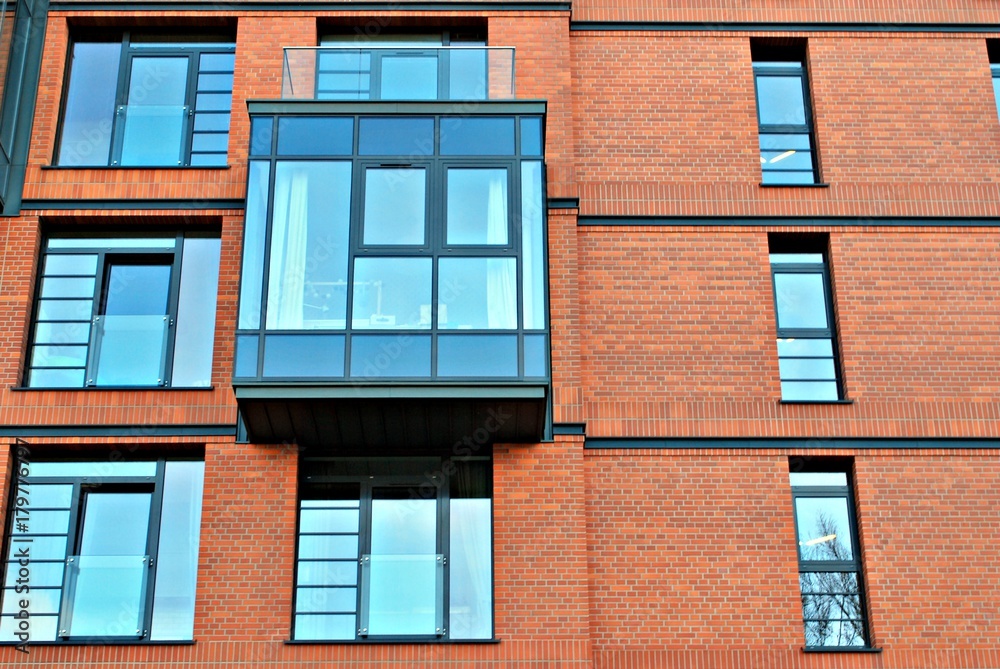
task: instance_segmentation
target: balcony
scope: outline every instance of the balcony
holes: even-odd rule
[[[376,47],[361,48],[339,47],[291,47],[284,50],[282,100],[393,101],[438,101],[509,100],[514,98],[514,49],[510,47]]]

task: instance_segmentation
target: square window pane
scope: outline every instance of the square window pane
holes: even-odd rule
[[[447,245],[507,245],[509,228],[508,203],[508,175],[506,169],[490,168],[484,169],[452,168],[447,170]]]
[[[149,557],[141,555],[83,555],[70,557],[67,566],[71,597],[60,619],[60,626],[69,637],[121,637],[140,638],[142,634],[142,616],[145,608],[143,603],[149,568]]]
[[[368,168],[365,172],[365,189],[363,233],[363,243],[373,245],[423,245],[427,236],[425,230],[427,177],[425,168]]]
[[[778,329],[825,329],[829,327],[827,315],[827,302],[823,275],[819,273],[774,273],[774,282]]]
[[[848,501],[845,497],[797,497],[795,501],[796,523],[800,559],[804,561],[849,561],[854,559],[853,541],[851,536],[852,520],[849,512]]]
[[[164,367],[169,320],[167,316],[151,315],[101,316],[94,325],[95,367],[93,378],[96,386],[152,386],[161,385],[165,382]]]
[[[431,258],[358,258],[355,262],[352,325],[356,329],[430,328],[431,283]]]
[[[439,268],[438,305],[438,327],[444,329],[517,329],[516,258],[441,258]]]
[[[768,75],[757,75],[756,80],[760,123],[764,125],[802,125],[806,124],[805,100],[803,90],[803,77],[793,75],[782,76]]]
[[[438,59],[436,55],[386,55],[381,58],[381,100],[434,100],[438,98]]]

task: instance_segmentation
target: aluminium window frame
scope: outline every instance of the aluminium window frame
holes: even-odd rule
[[[45,247],[49,240],[93,239],[101,238],[103,234],[46,235],[40,255],[33,300],[29,345],[26,349],[25,369],[22,388],[45,390],[115,389],[136,390],[173,387],[171,381],[175,352],[177,315],[180,305],[180,286],[183,263],[184,239],[189,236],[180,231],[170,234],[157,234],[137,235],[123,231],[119,234],[109,233],[109,242],[118,239],[174,239],[174,248],[150,246],[145,247],[113,246],[95,248],[82,246],[51,249]],[[164,258],[174,256],[170,263],[171,273],[165,318],[167,323],[160,383],[153,385],[97,385],[93,377],[100,345],[95,334],[97,326],[96,321],[104,316],[104,306],[109,278],[108,271],[116,259]],[[84,378],[83,386],[30,386],[31,372],[35,369],[79,369],[32,364],[34,347],[53,344],[36,344],[36,327],[39,322],[42,283],[45,278],[82,278],[77,275],[48,275],[44,273],[45,259],[51,255],[97,255],[97,263],[93,298],[53,298],[68,300],[92,299]],[[59,319],[42,321],[46,323],[76,323],[81,321]]]
[[[820,184],[818,152],[807,68],[805,58],[791,54],[777,55],[753,59],[752,65],[758,138],[767,135],[788,134],[808,137],[812,170],[812,181],[807,183],[786,181],[768,182],[764,181],[764,174],[804,173],[804,170],[764,170],[762,165],[762,185],[771,186],[808,186]],[[800,82],[802,91],[805,123],[801,124],[764,124],[761,119],[761,95],[759,89],[759,78],[768,76],[797,77]],[[787,66],[779,65],[787,62]],[[768,149],[776,151],[781,149]]]
[[[495,581],[495,558],[490,563],[491,634],[489,638],[466,638],[452,639],[450,626],[451,554],[450,474],[445,472],[451,459],[406,456],[402,458],[345,458],[357,462],[375,460],[401,460],[404,468],[413,470],[407,473],[302,474],[296,504],[295,552],[290,620],[290,644],[343,644],[366,645],[390,643],[492,643],[495,639],[496,612]],[[440,593],[440,614],[444,628],[441,633],[433,635],[368,635],[361,632],[362,615],[366,608],[362,559],[371,552],[372,530],[372,489],[389,487],[420,488],[432,485],[436,492],[436,553],[444,557],[443,583]],[[353,639],[296,639],[294,634],[297,612],[296,603],[300,588],[313,589],[333,586],[317,585],[300,586],[298,582],[299,550],[299,538],[316,533],[301,533],[302,501],[311,498],[302,493],[310,484],[359,484],[358,566],[356,581],[355,635]],[[464,455],[457,458],[464,462],[489,462],[490,533],[489,538],[491,554],[495,556],[494,527],[495,501],[492,469],[493,457]],[[304,615],[330,615],[329,612],[308,612]],[[425,463],[423,468],[405,463],[419,461]],[[305,558],[305,561],[325,561],[321,558]],[[329,458],[309,458],[305,460],[321,461]],[[434,459],[438,464],[431,467],[427,463]],[[300,464],[300,471],[306,470]]]
[[[129,169],[156,169],[168,167],[188,167],[201,168],[222,167],[226,165],[192,165],[192,153],[213,154],[217,152],[194,152],[192,146],[194,137],[195,107],[199,90],[200,56],[204,54],[236,54],[235,39],[221,33],[206,34],[207,41],[170,40],[188,33],[161,34],[154,32],[125,30],[83,35],[70,39],[61,98],[59,121],[55,145],[56,157],[52,166],[79,169],[97,169],[101,167],[121,167]],[[189,61],[185,88],[185,100],[186,116],[179,149],[179,159],[175,165],[120,165],[127,121],[129,86],[133,62],[135,57],[185,57]],[[73,77],[72,68],[73,49],[77,43],[114,43],[112,36],[120,36],[120,51],[112,126],[108,158],[104,163],[92,165],[65,165],[60,162],[63,128],[69,89]],[[144,46],[142,42],[132,42],[133,34],[163,38],[162,42],[150,41],[154,46]],[[232,119],[224,133],[229,137]],[[209,74],[222,73],[213,70],[204,73]],[[222,134],[220,130],[210,134]],[[226,155],[228,163],[228,139]]]
[[[827,250],[818,251],[803,250],[802,253],[822,254],[822,263],[801,262],[797,263],[774,263],[769,260],[773,304],[777,339],[827,339],[831,342],[832,356],[838,398],[829,400],[819,399],[787,399],[782,396],[782,402],[811,403],[833,403],[845,401],[845,389],[838,336],[829,258]],[[822,277],[827,324],[828,328],[781,328],[777,306],[779,302],[775,274],[817,274]],[[796,251],[770,251],[770,255],[795,255]],[[809,356],[785,356],[785,359],[813,359]],[[830,381],[827,379],[794,379],[794,381]],[[780,374],[780,362],[782,358],[779,354],[779,382],[784,381]]]
[[[873,649],[867,591],[864,575],[858,518],[853,481],[853,466],[846,463],[840,466],[824,466],[819,461],[805,470],[791,473],[829,473],[844,474],[847,480],[846,486],[807,486],[790,484],[793,516],[792,516],[796,542],[795,546],[799,575],[806,573],[853,573],[857,579],[862,629],[865,643],[861,646],[804,646],[805,650],[831,652],[869,650]],[[799,538],[797,500],[801,498],[825,498],[846,500],[853,549],[853,560],[835,561],[803,560],[798,547]],[[805,595],[801,594],[801,580],[800,582],[800,596],[804,599]],[[803,626],[805,621],[803,608]]]

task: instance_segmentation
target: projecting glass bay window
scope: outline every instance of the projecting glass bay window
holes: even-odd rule
[[[252,149],[237,344],[236,378],[540,378],[548,377],[541,125],[540,116],[427,117],[415,116],[254,117],[254,134],[273,139]]]

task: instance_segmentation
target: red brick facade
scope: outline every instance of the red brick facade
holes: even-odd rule
[[[64,1],[49,13],[21,216],[0,219],[0,425],[12,449],[20,429],[35,459],[54,454],[204,452],[205,471],[194,644],[32,646],[28,655],[0,645],[0,666],[168,669],[380,667],[879,669],[1000,667],[1000,491],[1000,130],[986,41],[1000,38],[998,7],[960,0],[811,2],[779,7],[763,2],[579,2],[567,5],[498,4],[352,10],[347,2],[307,10],[281,2],[148,10],[124,0],[120,12]],[[553,440],[535,444],[501,444],[492,449],[495,642],[434,644],[290,644],[296,532],[298,449],[293,445],[241,444],[206,428],[237,423],[232,384],[244,210],[224,204],[245,199],[250,122],[245,101],[280,98],[283,46],[315,46],[324,21],[439,27],[470,19],[486,21],[489,45],[516,47],[516,98],[545,101]],[[38,391],[23,388],[41,245],[46,230],[162,227],[221,230],[222,250],[211,388],[198,389]],[[171,26],[186,29],[205,24],[234,29],[236,58],[228,168],[53,168],[71,33],[82,28]],[[872,646],[880,653],[805,653],[788,458],[851,458]],[[846,403],[782,404],[768,234],[826,233]],[[822,186],[762,188],[750,43],[756,40],[804,40]],[[0,509],[10,504],[11,456],[5,450]],[[184,426],[186,436],[148,436],[143,426]],[[96,436],[92,429],[117,426],[128,436]],[[57,426],[62,434],[30,436]]]

